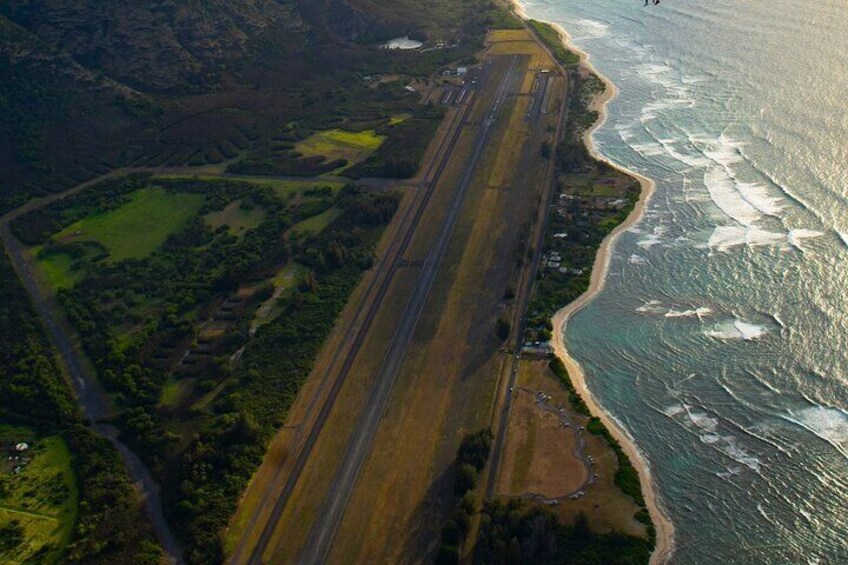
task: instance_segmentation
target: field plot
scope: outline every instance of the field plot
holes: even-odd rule
[[[37,257],[38,263],[41,270],[46,281],[47,286],[54,289],[65,289],[69,288],[82,279],[85,273],[78,267],[76,258],[64,253],[41,253],[43,247],[38,247],[33,250],[33,254]]]
[[[299,223],[292,227],[292,233],[296,235],[314,234],[319,233],[328,226],[341,215],[342,210],[338,208],[331,208],[321,213],[311,217]]]
[[[54,236],[54,240],[65,244],[82,241],[99,243],[107,249],[110,261],[119,261],[124,259],[144,257],[160,246],[168,236],[183,226],[186,222],[200,207],[204,200],[202,195],[171,193],[159,188],[151,188],[137,191],[130,196],[130,201],[116,209],[100,214],[95,214],[69,226]]]
[[[71,466],[70,454],[63,440],[57,436],[53,436],[30,441],[31,433],[26,430],[4,427],[0,431],[3,452],[0,464],[0,562],[12,564],[37,562],[42,563],[55,563],[59,553],[68,542],[77,512],[78,496],[76,482]],[[14,446],[27,438],[28,450],[17,452]]]
[[[203,217],[213,230],[215,230],[225,227],[233,234],[240,237],[247,231],[255,228],[259,226],[265,218],[266,214],[262,208],[251,205],[246,206],[242,201],[238,200],[230,203],[222,210],[215,212],[211,212]]]
[[[487,41],[490,45],[488,51],[490,55],[503,54],[518,54],[529,55],[531,58],[527,68],[529,72],[534,72],[542,68],[551,69],[554,64],[547,53],[535,39],[531,32],[525,29],[518,30],[494,30],[489,34]]]
[[[531,501],[556,500],[556,505],[550,506],[565,524],[571,524],[581,512],[589,518],[589,526],[599,534],[617,532],[642,538],[647,537],[645,525],[634,518],[640,507],[616,485],[615,476],[618,466],[616,455],[603,438],[590,432],[589,417],[575,410],[570,401],[568,392],[548,369],[548,360],[522,361],[518,386],[514,392],[517,396],[512,411],[497,492],[499,496],[524,498]],[[546,395],[544,403],[539,401],[539,394]],[[568,421],[569,427],[560,424]]]
[[[344,159],[348,165],[353,165],[363,160],[380,147],[385,140],[385,136],[379,135],[373,130],[368,130],[357,132],[351,132],[338,129],[316,132],[295,145],[295,151],[307,156],[323,156],[329,161]]]
[[[536,496],[546,499],[562,498],[577,492],[589,477],[588,469],[579,453],[580,449],[574,429],[570,424],[566,427],[556,405],[549,408],[538,396],[539,391],[522,387],[515,390],[506,452],[504,456],[504,467],[500,477],[498,493],[513,496]]]

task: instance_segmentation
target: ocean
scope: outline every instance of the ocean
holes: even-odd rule
[[[592,137],[596,148],[605,158],[657,181],[643,218],[615,241],[604,289],[568,323],[565,339],[572,355],[582,364],[592,394],[631,435],[647,460],[660,500],[675,528],[674,564],[751,563],[848,563],[848,148],[848,3],[844,0],[797,1],[781,0],[663,0],[659,6],[643,7],[642,0],[523,0],[528,16],[560,24],[620,92],[608,107],[608,120]]]

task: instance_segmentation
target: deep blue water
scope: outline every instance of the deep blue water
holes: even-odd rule
[[[530,0],[525,3],[529,16],[561,24],[590,56],[595,67],[619,87],[619,96],[610,104],[608,122],[593,136],[597,149],[609,159],[655,179],[657,188],[640,223],[616,240],[605,289],[569,323],[566,338],[571,352],[585,369],[588,385],[604,407],[629,431],[650,464],[655,483],[676,531],[675,563],[848,563],[848,172],[848,1],[664,0],[659,6],[644,8],[642,0]]]

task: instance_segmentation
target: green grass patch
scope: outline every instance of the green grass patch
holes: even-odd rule
[[[177,193],[168,192],[160,188],[147,188],[135,192],[130,197],[130,201],[113,210],[90,216],[67,227],[52,238],[56,241],[66,243],[77,241],[95,241],[101,244],[108,250],[110,260],[119,261],[124,259],[145,257],[160,246],[169,236],[183,226],[187,221],[202,205],[204,198],[201,194]]]
[[[47,282],[51,288],[58,289],[66,289],[71,287],[84,277],[85,271],[74,267],[77,261],[66,253],[53,253],[39,257],[39,252],[44,248],[40,246],[34,249],[34,254],[37,258],[38,264]]]
[[[283,312],[283,308],[280,305],[280,300],[288,296],[290,292],[304,276],[309,271],[306,267],[293,261],[290,262],[271,279],[271,283],[274,289],[272,294],[256,311],[253,322],[253,327],[256,328],[273,320]]]
[[[337,129],[316,132],[295,145],[295,151],[306,156],[324,156],[330,161],[343,158],[350,165],[360,162],[366,158],[380,147],[385,140],[387,136],[378,135],[375,130],[366,130],[358,132],[353,132]]]
[[[272,283],[275,289],[281,288],[285,289],[292,288],[298,281],[307,272],[307,268],[295,262],[290,262],[272,278]]]
[[[159,408],[174,408],[186,397],[190,391],[191,385],[190,381],[184,379],[180,380],[170,379],[164,383],[158,404]]]
[[[402,123],[407,120],[413,115],[406,113],[404,114],[400,114],[394,115],[390,117],[390,125],[394,126],[395,125]]]
[[[237,200],[227,205],[223,210],[209,213],[204,216],[205,222],[214,230],[226,225],[232,234],[240,237],[246,232],[259,226],[264,220],[266,216],[265,210],[261,207],[253,206],[245,208],[241,200]]]
[[[71,465],[70,451],[64,441],[58,436],[51,436],[35,441],[26,455],[30,460],[25,465],[22,460],[8,462],[8,456],[4,451],[4,458],[11,468],[5,468],[0,475],[0,534],[3,538],[0,542],[0,563],[22,563],[26,562],[55,563],[69,541],[77,514],[78,494],[75,477]],[[21,429],[20,438],[31,437],[28,430]],[[3,445],[4,450],[10,444],[7,440]],[[18,473],[13,469],[21,464]],[[3,433],[4,440],[9,434]],[[13,431],[7,428],[4,432]]]
[[[332,207],[327,210],[298,223],[290,229],[292,233],[298,235],[309,233],[314,235],[320,233],[342,214],[342,210],[336,207]]]

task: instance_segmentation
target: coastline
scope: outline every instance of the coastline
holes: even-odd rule
[[[618,421],[605,411],[586,385],[585,375],[579,363],[569,354],[564,337],[567,325],[573,315],[584,307],[604,288],[613,245],[618,236],[631,227],[642,218],[646,205],[655,190],[655,182],[651,179],[612,162],[598,153],[592,141],[592,134],[605,123],[607,118],[607,104],[618,95],[618,88],[591,64],[588,54],[571,43],[570,35],[562,26],[554,22],[545,22],[554,27],[559,33],[566,47],[578,55],[580,69],[598,77],[605,85],[604,92],[595,97],[590,108],[600,114],[594,124],[583,133],[583,142],[592,158],[601,161],[639,181],[641,188],[639,199],[628,217],[605,238],[598,249],[593,266],[588,289],[576,299],[556,312],[552,319],[553,335],[551,342],[556,356],[563,362],[575,387],[593,414],[599,418],[622,447],[639,474],[641,488],[656,532],[655,547],[650,560],[652,564],[666,563],[674,551],[674,529],[662,506],[650,472],[650,468],[634,440]],[[520,0],[511,0],[517,15],[525,20],[530,18]]]

